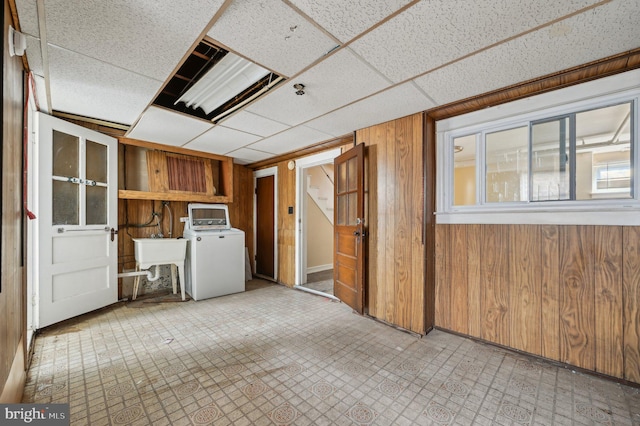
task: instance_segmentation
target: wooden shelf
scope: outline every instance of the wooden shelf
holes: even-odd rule
[[[199,195],[191,193],[187,193],[183,194],[179,193],[161,192],[138,191],[132,190],[118,190],[118,199],[125,199],[152,200],[173,201],[203,202],[208,203],[230,203],[230,197],[224,196],[219,196]]]

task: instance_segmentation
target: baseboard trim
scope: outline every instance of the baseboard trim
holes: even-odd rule
[[[26,375],[24,353],[24,335],[17,346],[17,348],[10,371],[0,396],[0,403],[4,404],[11,403],[19,403],[21,402],[26,382]]]
[[[320,265],[306,268],[306,273],[309,274],[323,271],[333,269],[333,264],[327,264],[323,265]]]

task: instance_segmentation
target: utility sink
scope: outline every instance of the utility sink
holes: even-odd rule
[[[144,268],[142,265],[157,265],[184,262],[186,253],[187,239],[165,238],[133,238],[136,262]]]
[[[172,264],[171,271],[173,290],[175,295],[177,291],[177,285],[176,268],[179,274],[182,300],[185,301],[184,264],[186,255],[187,239],[161,238],[133,238],[136,264],[136,270],[146,269],[155,265]],[[136,276],[134,284],[133,301],[136,298],[140,280],[140,276]],[[151,278],[152,281],[158,278]]]

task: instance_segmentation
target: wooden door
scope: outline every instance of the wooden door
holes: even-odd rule
[[[256,179],[256,215],[257,219],[256,240],[256,274],[265,277],[270,278],[275,280],[275,250],[274,246],[275,242],[275,227],[274,208],[275,206],[274,175],[262,177]]]
[[[334,295],[362,315],[364,310],[365,233],[364,202],[364,144],[359,145],[334,159]]]
[[[37,248],[38,258],[39,320],[37,326],[41,328],[102,307],[117,302],[117,241],[115,231],[117,227],[117,140],[102,134],[44,114],[38,114],[38,139],[39,143],[38,166],[38,225],[34,243]]]

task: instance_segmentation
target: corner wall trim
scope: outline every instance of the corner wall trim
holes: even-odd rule
[[[9,403],[20,403],[22,399],[23,394],[26,381],[26,374],[24,354],[24,335],[19,341],[8,377],[4,384],[2,392],[0,395],[0,403],[4,404]]]

